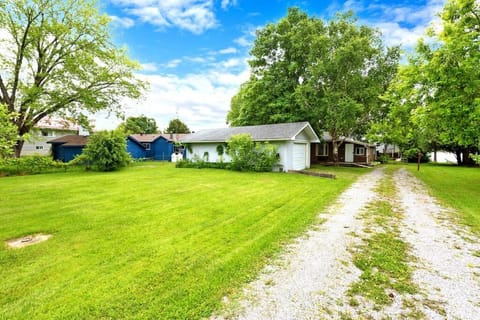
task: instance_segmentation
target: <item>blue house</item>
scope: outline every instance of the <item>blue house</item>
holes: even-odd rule
[[[170,161],[172,153],[181,153],[185,159],[186,153],[185,148],[176,145],[177,142],[188,134],[132,134],[127,137],[127,150],[134,159],[148,159]],[[52,145],[52,151],[53,159],[68,162],[74,159],[75,156],[81,154],[88,141],[88,136],[74,135],[66,135],[46,142]]]
[[[66,135],[46,142],[52,145],[52,154],[54,160],[59,160],[64,162],[68,162],[74,159],[77,155],[81,154],[88,141],[88,136],[85,136],[72,134],[70,135]]]
[[[127,150],[133,158],[138,159],[144,158],[149,159],[170,161],[172,153],[178,152],[182,153],[185,159],[186,151],[183,147],[176,146],[176,142],[183,138],[187,134],[132,134],[127,137]]]

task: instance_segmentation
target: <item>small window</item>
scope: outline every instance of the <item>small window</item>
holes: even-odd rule
[[[151,150],[151,144],[149,143],[142,143],[146,150]]]
[[[47,130],[41,130],[41,132],[42,136],[47,137],[49,136],[49,134]]]
[[[357,155],[364,156],[365,154],[365,147],[361,147],[357,146],[355,148],[355,155]]]
[[[326,143],[322,143],[318,145],[317,146],[316,150],[317,152],[316,156],[328,156],[328,144]]]
[[[36,150],[43,150],[43,146],[36,146]]]

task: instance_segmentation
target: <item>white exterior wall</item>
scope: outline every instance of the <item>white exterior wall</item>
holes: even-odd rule
[[[31,131],[30,135],[30,139],[25,141],[21,152],[21,156],[30,155],[40,155],[44,156],[51,155],[51,144],[48,144],[47,141],[70,134],[75,134],[78,132],[73,130],[45,129],[40,129],[36,128]],[[47,135],[43,135],[44,132]]]
[[[220,162],[220,157],[218,154],[216,149],[218,145],[222,144],[220,143],[213,143],[215,144],[207,143],[201,143],[197,144],[191,144],[192,153],[187,151],[187,159],[192,160],[193,160],[195,155],[196,155],[201,159],[203,160],[204,152],[208,152],[209,155],[208,162]],[[224,146],[223,162],[230,162],[231,158],[226,154],[226,147]]]
[[[311,146],[307,136],[302,132],[297,137],[296,141],[278,141],[280,142],[270,141],[269,143],[277,147],[280,158],[279,164],[282,166],[283,171],[287,172],[293,169],[293,150],[296,143],[306,144],[306,159],[305,168],[310,168],[311,150]],[[187,159],[192,160],[197,155],[201,160],[206,151],[209,155],[208,162],[220,162],[220,160],[216,150],[217,146],[222,143],[190,143],[192,152],[187,152]],[[223,162],[230,162],[231,158],[224,152],[223,158]]]

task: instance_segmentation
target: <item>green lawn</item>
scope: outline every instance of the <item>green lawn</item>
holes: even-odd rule
[[[278,253],[281,246],[316,220],[317,213],[325,207],[360,174],[367,172],[363,169],[341,169],[336,180],[300,175],[276,173],[243,173],[211,169],[176,169],[170,164],[146,162],[119,172],[109,173],[76,172],[0,178],[0,191],[2,198],[0,209],[0,241],[40,232],[53,234],[53,238],[43,243],[20,249],[7,249],[5,245],[0,246],[0,318],[17,319],[84,319],[115,318],[196,319],[209,316],[212,311],[219,308],[221,299],[224,295],[233,293],[256,274],[269,258]]]
[[[427,184],[433,195],[437,197],[447,205],[457,210],[460,215],[460,221],[471,228],[474,232],[480,234],[480,190],[479,186],[480,180],[480,168],[459,167],[451,165],[439,165],[429,164],[427,165],[422,165],[418,173],[416,165],[409,165],[408,167],[413,174]]]

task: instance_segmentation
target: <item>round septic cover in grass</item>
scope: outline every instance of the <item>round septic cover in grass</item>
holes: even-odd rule
[[[31,245],[39,243],[47,240],[52,237],[52,235],[46,234],[38,234],[34,235],[30,235],[19,238],[7,240],[6,242],[8,247],[13,248],[20,248]]]

